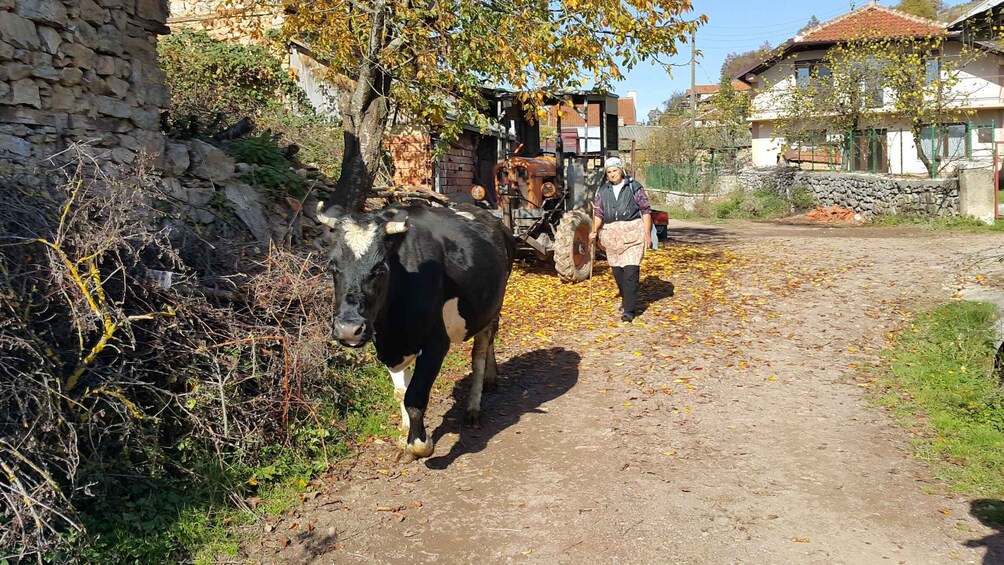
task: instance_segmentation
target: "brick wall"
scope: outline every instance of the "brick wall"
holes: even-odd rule
[[[430,189],[433,183],[431,149],[429,136],[421,133],[401,133],[387,136],[384,139],[385,148],[391,153],[394,165],[394,186],[422,186]]]
[[[474,181],[474,135],[469,133],[463,133],[460,138],[450,143],[448,148],[440,161],[439,169],[440,185],[440,191],[445,194],[462,193],[469,192]]]

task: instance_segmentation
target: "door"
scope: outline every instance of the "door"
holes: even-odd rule
[[[887,130],[880,130],[875,129],[854,132],[852,155],[852,171],[888,173],[889,169],[888,162],[888,153]]]

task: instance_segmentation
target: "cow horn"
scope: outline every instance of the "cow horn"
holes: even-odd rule
[[[409,216],[406,210],[391,210],[386,213],[388,215],[392,213],[393,215],[390,219],[384,226],[385,232],[390,235],[408,232],[409,226],[408,222]]]
[[[406,218],[404,221],[392,221],[385,224],[385,230],[387,234],[398,234],[407,232],[408,228],[408,223]]]
[[[324,201],[318,201],[316,211],[316,217],[319,222],[333,229],[336,227],[337,222],[337,218],[332,216],[327,216],[324,211]]]

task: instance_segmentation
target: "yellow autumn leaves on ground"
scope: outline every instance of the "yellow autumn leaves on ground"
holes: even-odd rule
[[[618,291],[606,261],[596,262],[591,281],[574,284],[562,283],[547,263],[519,263],[510,278],[502,319],[500,334],[502,341],[511,345],[529,346],[550,343],[556,338],[620,325],[617,309],[619,305]],[[635,323],[653,326],[684,328],[715,312],[726,310],[737,316],[746,316],[747,300],[737,295],[730,272],[746,263],[741,257],[731,251],[716,247],[675,243],[647,253],[641,269],[639,304],[643,312]]]

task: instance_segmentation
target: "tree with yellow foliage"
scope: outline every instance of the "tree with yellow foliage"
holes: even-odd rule
[[[508,0],[502,1],[414,0],[227,0],[234,21],[257,22],[257,31],[264,33],[269,22],[280,21],[279,36],[304,42],[329,65],[330,73],[347,83],[342,109],[345,143],[341,173],[332,202],[348,207],[357,207],[373,184],[380,162],[382,138],[392,105],[415,121],[442,128],[445,136],[458,133],[461,122],[487,126],[486,119],[478,110],[484,105],[483,88],[490,85],[519,91],[524,107],[539,109],[546,93],[580,88],[591,80],[598,89],[607,89],[627,71],[646,59],[665,63],[663,58],[677,54],[677,45],[688,40],[689,34],[708,19],[703,15],[691,15],[693,8],[691,0]]]

